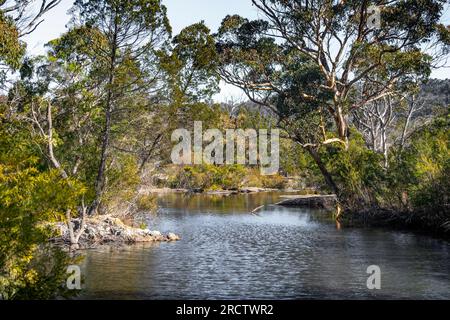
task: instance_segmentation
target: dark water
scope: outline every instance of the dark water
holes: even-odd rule
[[[450,299],[450,246],[448,242],[417,234],[381,229],[339,229],[328,213],[303,209],[291,209],[267,205],[257,216],[247,213],[262,204],[270,204],[276,202],[278,194],[255,194],[225,197],[169,195],[161,197],[161,214],[149,219],[150,229],[174,232],[182,236],[182,241],[175,243],[167,243],[121,248],[103,248],[88,252],[83,267],[85,279],[83,298],[108,299],[294,299],[342,298],[357,299],[373,298],[390,299],[430,298]],[[371,265],[378,265],[381,269],[381,290],[367,290],[367,268]]]

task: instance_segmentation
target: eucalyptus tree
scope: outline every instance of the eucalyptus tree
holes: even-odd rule
[[[216,72],[217,64],[217,55],[214,38],[210,34],[210,29],[202,22],[198,22],[185,28],[177,35],[173,38],[173,48],[166,60],[167,71],[172,78],[168,81],[174,98],[182,97],[185,101],[192,102],[207,102],[211,101],[211,95],[218,91],[218,86],[219,78]]]
[[[62,1],[60,0],[2,0],[0,2],[0,9],[5,15],[9,16],[14,23],[20,38],[30,34],[37,29],[40,24],[44,21],[44,15],[57,6]]]
[[[387,167],[388,163],[389,148],[394,144],[393,137],[393,132],[395,129],[396,120],[398,119],[398,114],[394,114],[394,108],[396,108],[396,104],[401,103],[401,100],[394,96],[388,96],[367,104],[353,113],[354,120],[353,122],[358,129],[358,131],[362,133],[370,149],[383,155],[385,161],[384,166]],[[411,113],[410,111],[407,120],[409,122]]]
[[[61,0],[0,0],[0,78],[0,89],[7,90],[7,75],[12,71],[17,70],[20,66],[21,60],[25,54],[26,49],[26,45],[23,38],[35,31],[44,20],[44,15],[57,6]]]
[[[210,34],[210,30],[202,21],[191,25],[185,28],[177,35],[172,39],[172,49],[161,55],[161,66],[164,72],[165,81],[166,85],[164,89],[165,103],[171,107],[171,116],[170,123],[176,128],[181,126],[185,128],[192,126],[194,120],[199,120],[208,113],[212,104],[212,95],[218,92],[218,87],[220,78],[217,73],[217,53],[215,49],[215,40]]]
[[[349,116],[352,111],[389,96],[417,77],[427,78],[437,59],[448,52],[449,38],[449,28],[439,24],[445,0],[367,1],[295,0],[251,0],[262,16],[261,20],[252,21],[239,16],[226,16],[217,35],[217,46],[220,56],[220,74],[225,81],[242,89],[252,101],[264,108],[270,108],[278,117],[280,126],[284,128],[288,135],[308,150],[320,169],[330,188],[339,194],[339,189],[320,156],[320,147],[336,143],[347,150],[349,141]]]

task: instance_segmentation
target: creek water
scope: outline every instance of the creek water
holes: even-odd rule
[[[450,299],[450,242],[411,232],[375,228],[339,228],[329,212],[296,208],[286,208],[271,205],[279,200],[279,193],[260,193],[242,195],[220,196],[168,194],[159,196],[160,212],[148,218],[149,229],[177,233],[183,237],[180,242],[151,244],[122,247],[103,247],[87,252],[82,267],[84,279],[82,298],[89,299],[368,299]],[[371,290],[367,289],[367,268],[372,265],[380,266],[381,272],[381,290]],[[256,215],[249,214],[253,209],[262,205],[267,205]]]

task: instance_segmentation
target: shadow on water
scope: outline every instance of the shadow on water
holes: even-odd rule
[[[151,229],[178,233],[183,237],[181,242],[141,245],[120,248],[104,247],[88,252],[83,267],[85,279],[85,289],[82,298],[105,299],[315,299],[321,298],[336,299],[364,299],[368,298],[391,299],[433,298],[450,300],[450,245],[445,241],[411,233],[379,229],[337,229],[330,213],[305,209],[287,208],[270,205],[279,201],[279,194],[273,193],[220,196],[168,194],[160,197],[161,212],[148,222]],[[371,291],[367,289],[367,267],[371,265],[377,265],[381,267],[382,290]],[[256,216],[248,213],[262,205],[266,205]]]

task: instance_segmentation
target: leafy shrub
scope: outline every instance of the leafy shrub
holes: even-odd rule
[[[449,128],[450,116],[446,116],[437,119],[430,125],[415,133],[411,140],[412,142],[403,153],[400,154],[395,167],[396,173],[397,183],[393,185],[398,189],[401,188],[406,192],[413,208],[423,208],[433,209],[439,211],[448,211],[448,190],[450,190],[450,161],[449,144],[450,132]]]
[[[262,176],[260,178],[262,182],[262,186],[265,188],[274,189],[284,189],[286,185],[286,179],[280,175],[276,174],[278,175]]]
[[[327,147],[327,153],[323,156],[326,160],[328,169],[332,174],[340,192],[340,198],[348,206],[354,209],[369,206],[378,205],[382,198],[382,191],[386,181],[386,172],[383,166],[383,156],[368,149],[365,145],[364,140],[360,134],[356,132],[352,132],[352,137],[349,142],[349,146],[347,150],[340,146]]]
[[[78,181],[69,179],[62,179],[56,170],[48,170],[40,162],[30,137],[22,131],[17,131],[17,124],[5,122],[0,127],[0,295],[2,299],[46,299],[68,295],[67,291],[63,286],[66,275],[65,269],[72,260],[64,253],[51,247],[47,244],[49,238],[54,235],[54,231],[48,223],[64,220],[64,213],[67,208],[75,209],[79,198],[86,190]],[[3,120],[0,113],[0,122]]]
[[[156,210],[158,206],[157,201],[157,197],[153,195],[139,195],[137,198],[136,203],[138,210],[144,211],[148,211],[152,212]]]
[[[200,165],[196,166],[187,166],[180,169],[170,180],[169,185],[173,188],[184,188],[192,190],[211,190],[226,189],[231,190],[240,188],[245,175],[245,168],[240,165],[227,165],[223,166],[207,165]]]

